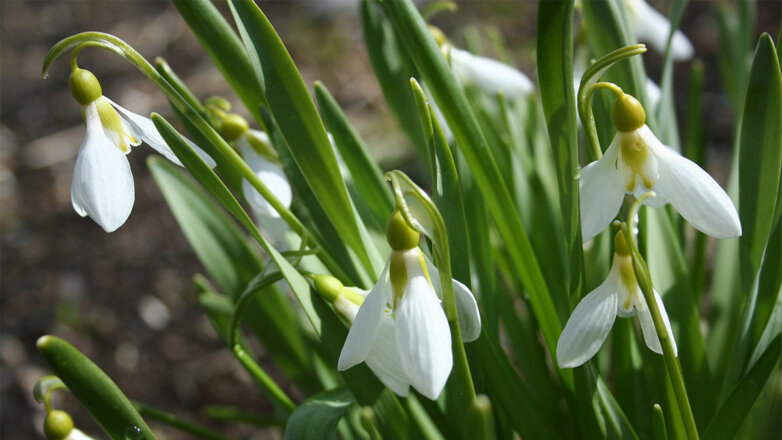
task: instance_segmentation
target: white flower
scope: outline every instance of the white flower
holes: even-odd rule
[[[286,176],[280,167],[272,162],[273,158],[268,135],[264,132],[252,129],[248,129],[234,141],[245,161],[263,183],[286,208],[290,208],[292,201],[292,192],[290,184]],[[245,198],[257,215],[269,218],[280,218],[280,215],[271,205],[245,178],[242,182],[242,190]]]
[[[534,89],[532,81],[520,71],[513,67],[496,60],[490,58],[474,55],[468,52],[449,45],[448,52],[452,68],[462,83],[475,85],[485,93],[492,96],[497,95],[498,92],[502,92],[506,98],[511,99],[523,98],[531,94]]]
[[[661,143],[644,123],[643,107],[632,97],[626,94],[617,100],[611,115],[619,131],[601,159],[586,166],[579,176],[582,230],[583,241],[593,238],[610,223],[620,209],[625,194],[634,194],[637,198],[649,190],[656,194],[643,203],[652,206],[662,206],[669,203],[694,227],[706,234],[718,238],[728,238],[741,236],[741,224],[735,207],[730,198],[714,179],[696,164]]]
[[[445,385],[453,364],[450,328],[440,301],[441,295],[438,271],[417,248],[418,234],[411,230],[401,232],[405,237],[394,239],[393,226],[408,228],[400,215],[397,211],[389,222],[389,241],[393,250],[389,260],[377,283],[367,296],[357,313],[339,358],[338,370],[345,370],[361,362],[367,362],[376,373],[383,368],[378,377],[398,394],[404,395],[402,383],[410,384],[425,396],[433,400],[437,398]],[[480,334],[480,317],[476,302],[468,288],[454,279],[453,284],[462,337],[465,342],[474,341]],[[395,382],[394,386],[388,385],[387,381]],[[401,366],[402,377],[396,362]]]
[[[639,287],[633,270],[631,258],[621,230],[617,235],[612,267],[605,281],[581,300],[571,315],[559,339],[557,346],[557,357],[560,368],[573,368],[581,365],[594,356],[602,345],[612,326],[616,316],[627,318],[638,315],[644,339],[650,349],[659,354],[663,353],[660,341],[656,332],[650,311]],[[659,294],[654,290],[654,296],[675,354],[677,349],[667,314]]]
[[[638,40],[647,42],[659,52],[664,54],[671,30],[671,24],[667,18],[651,6],[644,0],[625,0],[626,7],[631,21],[631,26]],[[680,31],[676,29],[671,44],[671,53],[674,60],[679,61],[685,61],[691,59],[694,54],[694,49],[691,43],[685,35]]]
[[[71,198],[74,209],[81,216],[90,216],[107,232],[112,232],[124,224],[130,214],[134,201],[134,181],[126,155],[131,151],[131,147],[145,142],[165,157],[178,165],[183,165],[162,138],[151,120],[129,111],[102,95],[99,83],[91,73],[82,69],[76,69],[71,76],[71,90],[81,105],[87,129],[85,138],[78,153],[71,186]],[[214,161],[199,148],[189,143],[210,166],[214,167]]]

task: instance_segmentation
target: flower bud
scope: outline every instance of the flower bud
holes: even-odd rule
[[[73,70],[69,78],[69,87],[73,96],[79,104],[84,105],[91,103],[102,96],[102,90],[99,82],[95,76],[88,70],[78,68]]]
[[[613,103],[611,114],[613,123],[619,132],[631,132],[640,128],[644,125],[646,116],[642,104],[635,98],[628,94],[623,94]]]
[[[332,276],[324,274],[317,274],[311,276],[314,282],[316,290],[320,293],[322,297],[332,303],[339,295],[344,286],[340,280]]]
[[[248,122],[240,115],[231,113],[222,115],[220,128],[223,135],[228,141],[232,142],[237,139],[249,129]]]
[[[387,224],[387,240],[392,249],[396,251],[402,251],[411,249],[417,246],[421,235],[410,227],[405,220],[400,211],[396,210],[392,215]]]
[[[74,424],[70,416],[67,412],[60,410],[53,410],[47,414],[44,423],[44,432],[48,440],[63,440],[70,434],[74,427]]]

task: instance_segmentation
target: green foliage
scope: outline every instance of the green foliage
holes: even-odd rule
[[[779,54],[769,34],[761,36],[753,59],[748,53],[754,26],[754,1],[738,1],[738,13],[726,5],[717,5],[723,85],[734,107],[737,159],[729,189],[740,215],[744,236],[720,243],[714,256],[704,234],[691,234],[688,224],[671,208],[645,207],[640,215],[638,243],[629,242],[633,273],[621,272],[623,284],[635,279],[661,342],[663,357],[649,349],[634,320],[616,319],[609,341],[593,358],[575,369],[560,369],[556,348],[564,325],[579,301],[605,281],[614,253],[611,230],[582,243],[580,180],[581,167],[602,156],[615,131],[609,112],[613,96],[599,89],[622,90],[639,98],[646,110],[647,123],[657,137],[705,167],[707,134],[703,98],[711,85],[701,62],[693,61],[688,84],[674,81],[673,36],[689,2],[674,2],[670,12],[671,32],[663,52],[661,104],[651,108],[642,56],[647,47],[636,42],[637,7],[622,0],[590,1],[543,0],[537,4],[535,47],[537,91],[525,98],[507,92],[506,78],[487,81],[471,69],[487,61],[493,74],[510,68],[478,58],[488,37],[494,53],[510,65],[516,53],[504,45],[499,27],[483,33],[476,27],[466,40],[470,55],[426,22],[440,12],[460,13],[456,3],[436,2],[422,15],[411,0],[361,0],[360,14],[367,53],[385,101],[422,165],[415,180],[397,169],[385,174],[347,113],[323,83],[315,81],[313,97],[262,5],[250,0],[228,0],[231,24],[209,0],[175,0],[176,8],[274,148],[267,166],[278,167],[294,192],[291,206],[282,203],[258,169],[253,169],[221,134],[206,107],[161,57],[151,64],[122,39],[92,31],[64,39],[46,54],[43,72],[70,49],[74,59],[84,47],[100,47],[122,56],[159,87],[192,137],[218,164],[213,170],[167,119],[153,113],[154,126],[185,168],[180,168],[157,156],[147,160],[151,173],[205,273],[194,278],[200,306],[275,411],[260,418],[231,407],[209,413],[224,421],[248,421],[285,430],[285,439],[336,438],[556,438],[639,439],[751,437],[773,412],[782,346],[782,80]],[[346,286],[370,289],[379,279],[388,248],[382,232],[394,209],[424,238],[420,248],[437,264],[442,306],[449,326],[453,365],[441,397],[432,402],[411,389],[405,397],[385,389],[366,362],[340,372],[336,366],[356,308],[366,294],[323,296],[312,280],[315,274],[332,275]],[[38,347],[59,378],[43,377],[33,393],[50,410],[47,394],[55,389],[70,390],[112,438],[124,438],[134,426],[143,439],[153,436],[134,407],[98,368],[65,341],[47,335]],[[471,288],[478,305],[483,330],[477,340],[464,344],[459,324],[464,317],[452,278]],[[193,423],[139,404],[142,415],[205,438],[221,438]],[[246,182],[279,214],[280,229],[251,210]],[[687,87],[685,140],[680,139],[675,105]],[[631,219],[639,206],[628,194],[617,219]],[[673,330],[667,334],[652,288],[661,294]],[[496,8],[515,13],[527,4],[507,1]],[[267,372],[254,340],[278,369]],[[396,339],[374,349],[395,349]],[[395,327],[398,314],[384,311]],[[579,140],[578,116],[585,134]],[[632,225],[620,223],[627,236]],[[583,77],[574,89],[574,74]]]

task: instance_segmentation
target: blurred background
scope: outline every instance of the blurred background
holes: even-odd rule
[[[33,383],[49,371],[34,348],[37,337],[52,333],[68,340],[99,364],[131,398],[164,410],[195,419],[233,438],[282,438],[277,430],[214,422],[199,413],[204,405],[232,405],[262,416],[269,408],[200,310],[190,278],[201,269],[144,164],[152,150],[142,145],[129,156],[136,184],[136,202],[131,217],[118,231],[107,235],[97,224],[74,213],[70,200],[70,182],[76,154],[85,133],[78,105],[71,97],[67,84],[69,69],[66,57],[55,62],[46,81],[40,78],[41,63],[48,49],[60,39],[82,31],[95,30],[114,34],[128,42],[150,61],[161,55],[201,99],[218,94],[234,102],[234,110],[247,115],[174,8],[168,1],[44,1],[2,0],[0,46],[0,266],[0,363],[0,438],[7,439],[40,438],[43,410],[32,398]],[[336,97],[384,170],[401,167],[415,176],[418,165],[412,162],[409,144],[387,109],[365,52],[355,0],[267,1],[261,5],[280,34],[308,85],[320,79]],[[466,33],[476,35],[491,56],[491,38],[499,37],[508,43],[518,67],[534,79],[536,1],[461,1],[457,13],[442,13],[433,20],[458,46]],[[681,25],[704,63],[706,81],[703,102],[710,171],[724,186],[729,166],[733,119],[731,106],[721,84],[717,50],[718,31],[713,1],[690,1]],[[138,114],[157,112],[174,118],[163,96],[148,80],[118,56],[92,48],[81,53],[79,65],[96,73],[105,95]],[[759,0],[757,34],[764,30],[778,36],[782,2],[775,0]],[[56,393],[57,406],[69,410],[80,428],[95,435],[101,431],[69,396]],[[689,63],[676,64],[677,116],[683,121]],[[651,79],[660,80],[662,57],[652,50],[643,56]],[[188,438],[163,426],[152,424],[160,439]],[[262,357],[260,362],[276,379],[281,377],[279,369]],[[652,1],[663,12],[669,11],[669,2]],[[296,400],[305,397],[289,386],[287,390]]]

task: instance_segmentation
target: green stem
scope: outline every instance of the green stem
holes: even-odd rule
[[[643,200],[654,195],[653,191],[649,191],[633,203],[628,215],[629,222],[623,224],[624,233],[630,248],[634,272],[647,304],[651,313],[655,329],[662,346],[664,359],[674,390],[675,395],[678,403],[688,439],[695,440],[699,438],[684,382],[683,375],[671,342],[672,335],[668,333],[655,297],[648,266],[641,255],[636,245],[631,223]]]
[[[135,401],[132,402],[139,414],[149,419],[157,421],[173,427],[202,439],[213,440],[227,440],[227,437],[220,435],[192,422],[183,419],[173,414],[156,409]]]
[[[64,39],[53,46],[46,55],[41,73],[45,78],[52,62],[67,50],[72,49],[71,62],[74,66],[79,52],[86,47],[99,47],[120,55],[132,64],[166,94],[171,103],[189,119],[207,140],[223,155],[281,216],[292,230],[300,236],[307,233],[310,237],[314,237],[294,214],[284,205],[279,201],[241,157],[199,113],[179,93],[148,61],[133,48],[122,40],[112,35],[99,32],[85,32]],[[332,273],[344,276],[344,272],[339,266],[323,249],[318,243],[313,243],[322,250],[317,255]]]
[[[283,278],[281,272],[276,272],[266,276],[258,283],[251,282],[249,287],[242,294],[236,302],[231,321],[229,336],[229,344],[235,356],[239,361],[259,384],[269,393],[271,397],[283,407],[289,414],[295,410],[296,406],[283,390],[276,383],[255,361],[250,354],[245,351],[239,339],[239,331],[242,315],[251,298],[257,293]]]

